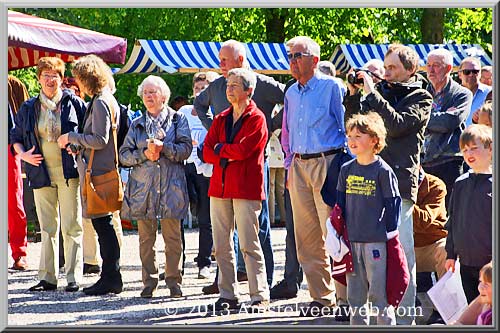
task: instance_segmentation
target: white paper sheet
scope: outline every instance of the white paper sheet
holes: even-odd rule
[[[467,300],[462,285],[459,270],[458,260],[454,274],[450,270],[444,274],[441,278],[427,293],[446,324],[449,324],[458,319],[468,305]]]

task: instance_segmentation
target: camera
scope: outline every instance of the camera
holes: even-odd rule
[[[69,147],[71,151],[73,154],[77,154],[78,152],[78,147],[74,144],[69,144],[65,147]]]
[[[354,69],[354,72],[347,75],[347,80],[351,85],[362,84],[364,83],[364,80],[362,78],[358,78],[357,75],[357,73],[361,71],[365,71],[366,70],[358,69]]]

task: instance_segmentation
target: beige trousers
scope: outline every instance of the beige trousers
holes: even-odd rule
[[[326,221],[333,208],[324,203],[320,191],[326,178],[327,170],[335,155],[304,160],[294,156],[289,171],[288,187],[290,194],[294,223],[294,227],[298,260],[303,269],[307,281],[310,294],[313,300],[325,305],[335,305],[335,288],[331,274],[330,258],[326,251],[325,245],[326,229]]]
[[[64,246],[65,269],[67,282],[81,282],[83,273],[82,240],[82,212],[79,187],[80,187],[79,179],[69,179],[67,183],[63,177],[53,177],[51,185],[43,188],[33,190],[35,204],[41,230],[41,235],[42,245],[40,259],[38,276],[40,280],[44,280],[53,284],[57,284],[57,279],[59,268],[59,228],[61,228]]]
[[[94,265],[99,265],[98,253],[99,249],[98,245],[98,237],[96,232],[92,224],[91,219],[83,218],[83,262],[87,264]],[[112,222],[118,241],[121,250],[123,238],[123,234],[120,216],[119,213],[121,211],[115,211],[113,214]]]
[[[280,215],[280,222],[283,223],[286,221],[286,216],[284,200],[285,168],[270,168],[270,181],[269,204],[269,213],[271,226],[275,224],[275,205],[277,202]]]
[[[180,221],[177,219],[161,219],[161,232],[164,240],[166,261],[165,268],[165,280],[168,287],[180,286],[182,282],[182,245]],[[156,239],[158,228],[158,224],[157,220],[138,220],[139,246],[140,256],[142,264],[142,281],[145,287],[157,288],[159,276],[158,272],[159,268],[156,258]]]
[[[268,300],[270,299],[263,253],[258,236],[259,224],[258,218],[261,211],[261,201],[238,199],[223,199],[210,197],[210,210],[214,244],[216,260],[219,267],[218,285],[220,293],[220,297],[228,299],[238,299],[239,294],[238,289],[238,284],[236,280],[236,260],[234,249],[233,235],[235,227],[235,223],[238,230],[239,244],[246,267],[251,301]]]
[[[446,237],[438,240],[432,244],[426,246],[420,247],[415,247],[416,267],[417,272],[437,272],[438,278],[439,279],[446,273],[445,264],[447,254],[445,249],[446,241]]]

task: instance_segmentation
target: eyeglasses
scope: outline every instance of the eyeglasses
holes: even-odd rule
[[[303,57],[309,57],[313,56],[312,54],[304,52],[296,52],[294,53],[287,53],[288,60],[291,61],[295,60],[300,59]]]
[[[143,91],[143,95],[145,96],[148,95],[155,95],[159,93],[159,91],[157,90],[150,90],[146,91],[147,90]]]
[[[42,78],[45,80],[56,80],[60,78],[59,75],[52,75],[46,74],[42,74],[41,77]]]
[[[480,70],[474,69],[465,69],[460,71],[461,72],[465,75],[467,76],[471,74],[472,72],[475,76],[476,75],[480,72]]]

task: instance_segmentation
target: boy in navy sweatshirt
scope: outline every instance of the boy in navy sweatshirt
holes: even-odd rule
[[[369,325],[369,313],[366,308],[376,310],[377,324],[382,325],[396,325],[394,309],[388,305],[386,290],[387,256],[387,240],[397,235],[401,209],[401,200],[396,176],[392,169],[378,154],[385,146],[386,130],[382,118],[374,112],[366,114],[358,114],[349,119],[346,125],[349,149],[356,158],[344,164],[341,168],[337,188],[337,202],[341,208],[346,222],[348,238],[350,242],[353,261],[353,272],[347,273],[347,298],[352,311],[350,319],[351,325]]]
[[[449,219],[447,223],[448,234],[446,244],[447,259],[445,263],[445,269],[455,271],[455,262],[458,256],[460,260],[460,273],[463,287],[468,303],[475,299],[479,294],[477,287],[479,280],[479,271],[483,266],[492,260],[492,129],[484,125],[470,125],[461,135],[459,145],[465,161],[470,168],[469,172],[462,174],[455,182],[449,204]]]

